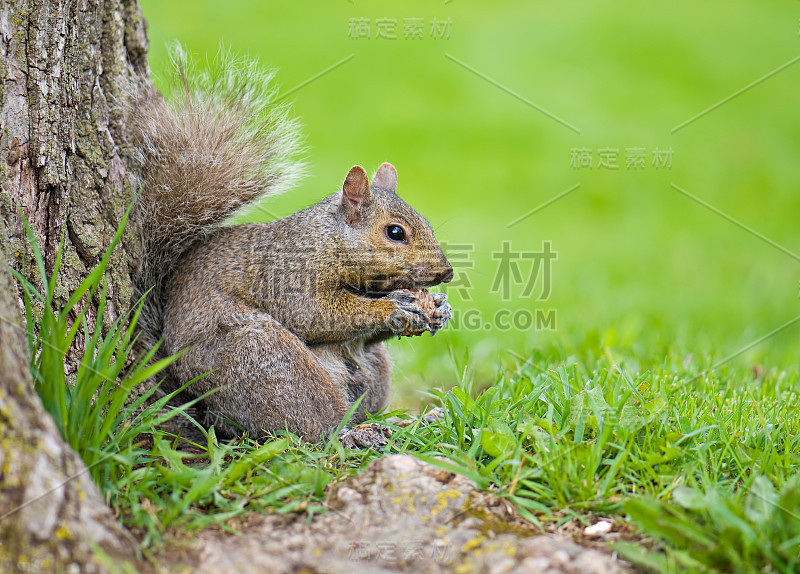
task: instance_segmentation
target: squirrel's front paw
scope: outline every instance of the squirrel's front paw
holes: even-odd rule
[[[452,317],[452,307],[447,301],[447,296],[443,293],[434,293],[432,295],[433,301],[436,307],[430,318],[430,331],[432,337],[439,329],[443,328]]]
[[[348,449],[367,448],[378,450],[387,445],[387,439],[391,437],[391,431],[388,427],[375,423],[364,423],[351,428],[345,428],[339,433],[339,438],[343,447]]]
[[[418,298],[418,292],[411,290],[397,290],[390,293],[387,298],[395,303],[395,309],[389,319],[389,327],[393,333],[399,336],[410,336],[419,335],[426,331],[430,330],[430,319],[427,313],[421,308]]]

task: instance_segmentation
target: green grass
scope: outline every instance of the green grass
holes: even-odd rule
[[[602,515],[629,519],[666,551],[645,553],[640,546],[620,545],[618,550],[638,564],[658,571],[795,572],[800,551],[800,483],[795,479],[800,458],[800,423],[795,415],[800,406],[795,377],[778,371],[766,372],[757,382],[749,371],[724,370],[718,375],[703,372],[709,363],[676,356],[632,370],[636,357],[535,357],[499,374],[497,382],[482,391],[475,389],[468,372],[453,388],[432,390],[431,403],[445,408],[445,419],[433,425],[396,426],[385,453],[408,453],[471,478],[481,487],[509,499],[524,516],[545,528],[565,516]],[[320,503],[326,485],[358,471],[381,453],[343,450],[336,440],[324,446],[305,445],[288,435],[259,447],[246,439],[222,446],[211,435],[206,449],[192,463],[160,452],[166,443],[154,447],[151,462],[130,475],[131,491],[142,505],[145,498],[152,499],[153,535],[167,527],[195,529],[253,510],[317,513],[326,511]]]
[[[775,370],[755,381],[751,372],[725,368],[718,374],[704,373],[707,363],[675,356],[647,365],[631,359],[632,371],[610,355],[592,360],[573,356],[554,362],[546,357],[533,357],[478,395],[463,384],[439,396],[450,414],[435,436],[436,449],[450,458],[468,477],[508,498],[533,521],[545,521],[555,508],[604,515],[626,515],[646,533],[662,542],[667,554],[643,557],[624,546],[620,550],[641,565],[656,564],[655,571],[677,571],[677,567],[722,572],[797,571],[800,554],[800,485],[795,478],[800,460],[800,427],[796,415],[800,406],[796,376]]]
[[[119,316],[104,332],[106,293],[104,274],[112,252],[122,237],[128,217],[126,213],[114,237],[100,261],[59,309],[54,305],[54,296],[62,263],[63,237],[51,274],[47,274],[41,249],[26,219],[22,218],[38,270],[43,292],[39,290],[21,274],[12,270],[23,288],[27,333],[34,387],[64,440],[80,455],[96,483],[103,489],[108,488],[115,476],[134,463],[138,445],[134,443],[140,434],[150,432],[183,409],[161,413],[170,396],[150,400],[157,388],[151,388],[135,398],[130,397],[133,389],[165,368],[174,358],[153,361],[157,348],[135,357],[134,351],[136,326],[141,308],[141,300],[128,315]],[[82,355],[77,371],[67,380],[64,367],[67,354],[76,343],[76,337],[82,329],[83,337]],[[94,324],[90,326],[86,318],[96,294],[98,303]]]

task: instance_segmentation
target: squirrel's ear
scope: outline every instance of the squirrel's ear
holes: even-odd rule
[[[373,178],[373,186],[395,193],[397,188],[397,172],[395,167],[391,164],[385,161],[377,170]]]
[[[343,184],[342,204],[345,212],[347,225],[353,226],[361,220],[362,208],[370,202],[370,191],[368,177],[364,168],[358,165],[351,168]]]

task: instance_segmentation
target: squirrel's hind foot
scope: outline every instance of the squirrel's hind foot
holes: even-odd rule
[[[339,433],[339,438],[344,448],[350,449],[365,448],[380,450],[387,445],[387,439],[391,437],[391,430],[386,426],[376,423],[364,423],[351,428],[345,428]]]

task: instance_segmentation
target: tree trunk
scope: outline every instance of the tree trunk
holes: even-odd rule
[[[146,26],[136,0],[0,0],[0,185],[0,215],[0,412],[0,570],[66,570],[71,563],[83,570],[103,569],[91,559],[93,543],[114,556],[130,555],[132,547],[91,482],[79,457],[64,444],[33,389],[29,372],[19,292],[8,271],[9,264],[21,271],[34,269],[19,213],[24,213],[42,247],[50,271],[60,242],[64,239],[62,270],[58,277],[57,299],[63,302],[100,259],[137,190],[135,178],[129,173],[130,132],[127,122],[132,100],[141,84],[148,81]],[[133,291],[131,277],[137,264],[140,248],[134,222],[115,251],[107,271],[107,323],[130,308]],[[68,374],[76,370],[78,356],[71,356],[65,366]],[[95,324],[90,312],[87,323]]]

